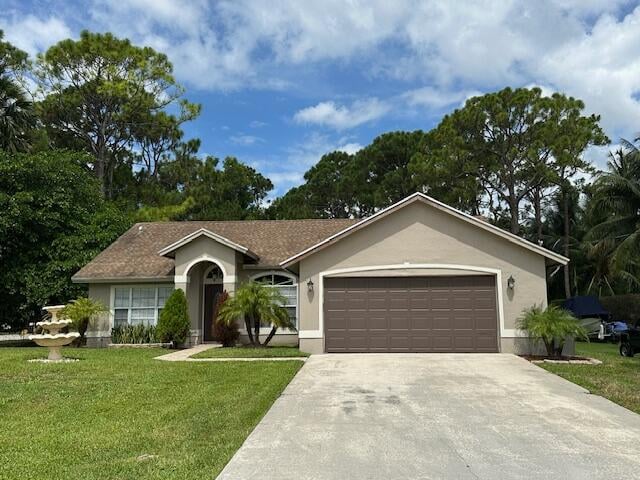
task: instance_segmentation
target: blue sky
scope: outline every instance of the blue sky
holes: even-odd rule
[[[609,0],[489,0],[462,2],[385,0],[354,1],[301,1],[283,0],[272,5],[260,0],[207,1],[201,0],[88,0],[82,1],[0,0],[0,25],[9,40],[33,55],[64,38],[77,37],[81,29],[110,32],[166,53],[173,62],[178,80],[187,88],[187,97],[204,105],[201,117],[186,127],[186,135],[202,139],[202,152],[220,157],[232,155],[252,165],[275,181],[275,196],[302,182],[302,174],[325,153],[337,149],[354,152],[380,134],[392,130],[431,129],[443,114],[461,105],[468,96],[512,86],[541,86],[546,92],[561,91],[584,100],[588,111],[601,114],[603,127],[614,142],[640,132],[640,8],[637,2]],[[604,165],[607,148],[587,152],[598,165]]]

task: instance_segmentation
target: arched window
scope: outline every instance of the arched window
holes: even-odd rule
[[[269,287],[276,288],[279,292],[286,300],[284,306],[289,313],[290,318],[294,321],[297,329],[298,327],[298,322],[297,307],[298,303],[297,299],[298,293],[297,281],[295,277],[281,272],[270,272],[265,274],[259,274],[253,277],[252,280],[262,283]]]
[[[223,283],[223,273],[219,266],[214,264],[206,271],[205,278],[205,284],[219,284]]]

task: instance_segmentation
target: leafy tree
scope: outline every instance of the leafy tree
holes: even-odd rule
[[[240,162],[234,157],[226,157],[220,170],[218,166],[219,160],[213,157],[209,157],[197,166],[195,175],[184,190],[186,196],[193,198],[193,207],[181,218],[192,220],[222,220],[259,218],[263,216],[262,204],[267,194],[273,187],[271,181],[252,168]]]
[[[372,143],[359,151],[355,155],[355,161],[349,173],[349,181],[357,203],[354,207],[358,210],[359,216],[370,215],[382,207],[390,205],[415,192],[416,186],[408,167],[413,156],[419,151],[425,139],[425,133],[419,130],[411,132],[396,131],[383,134],[375,138]]]
[[[41,307],[48,303],[62,303],[81,294],[84,287],[70,283],[71,275],[109,245],[130,226],[130,219],[104,200],[98,183],[85,169],[86,155],[61,151],[45,151],[33,154],[12,154],[0,152],[0,236],[3,240],[0,244],[0,285],[0,322],[18,327],[38,317]]]
[[[75,149],[82,149],[92,154],[93,160],[89,162],[107,194],[111,194],[111,186],[116,166],[126,155],[136,140],[141,146],[141,156],[148,164],[149,171],[155,172],[158,160],[164,152],[180,135],[179,126],[182,122],[195,118],[199,112],[199,106],[182,99],[183,89],[174,79],[171,64],[165,55],[155,52],[152,48],[135,46],[125,39],[119,39],[109,33],[102,34],[83,31],[78,42],[67,38],[38,56],[36,72],[40,85],[47,97],[40,104],[41,115],[52,140],[58,145]],[[179,112],[176,116],[165,113],[166,107],[176,104]]]
[[[602,220],[588,232],[587,240],[601,243],[600,248],[610,252],[610,270],[624,280],[628,289],[636,292],[640,287],[639,277],[640,271],[640,150],[630,142],[625,142],[626,149],[610,156],[608,164],[608,171],[599,173],[593,185],[594,194],[588,208]]]
[[[237,322],[227,323],[216,316],[216,318],[212,319],[213,325],[214,338],[218,339],[223,347],[234,347],[240,335]],[[224,291],[216,297],[215,312],[219,312],[223,305],[229,298],[229,294],[225,291]]]
[[[178,288],[174,290],[167,300],[164,307],[161,312],[156,331],[156,337],[162,342],[171,342],[174,347],[181,344],[184,344],[190,332],[190,322],[188,312],[187,300],[184,291]]]
[[[28,67],[27,54],[7,42],[2,41],[4,32],[0,29],[0,149],[11,152],[25,151],[31,146],[31,132],[36,124],[36,119],[31,101],[27,100],[27,95],[20,83],[19,79],[21,75]]]
[[[281,305],[285,304],[285,299],[276,289],[270,288],[258,282],[249,282],[241,285],[231,297],[224,302],[218,314],[219,320],[230,324],[244,319],[246,329],[251,345],[258,347],[266,347],[275,334],[278,328],[286,328],[294,331],[295,326],[288,314],[287,310]],[[260,342],[260,327],[262,323],[271,324],[271,330],[263,343]]]
[[[77,330],[80,336],[77,342],[79,346],[83,345],[86,341],[85,335],[90,322],[102,313],[108,312],[107,307],[100,302],[86,297],[80,297],[69,302],[61,312],[62,316],[73,321],[73,325]]]
[[[561,357],[566,337],[573,337],[588,340],[586,332],[571,313],[556,306],[550,305],[544,310],[537,305],[525,310],[519,320],[519,328],[526,331],[531,339],[542,341],[545,347],[548,356],[553,357]]]
[[[309,196],[309,190],[306,185],[290,188],[282,197],[276,198],[269,207],[266,213],[270,219],[298,219],[317,218],[322,216],[317,209],[313,208]]]
[[[478,178],[480,187],[500,203],[504,204],[509,215],[511,233],[520,233],[522,208],[527,199],[534,202],[538,227],[541,223],[541,207],[538,201],[542,198],[541,189],[554,182],[564,184],[585,166],[580,154],[590,145],[608,141],[597,125],[599,118],[595,116],[585,117],[580,114],[584,106],[579,100],[557,94],[545,98],[539,88],[523,88],[515,89],[507,88],[500,91],[469,99],[463,107],[444,117],[433,134],[436,140],[433,155],[441,161],[446,170],[466,179],[473,175]],[[469,198],[477,197],[481,191],[468,186]],[[420,172],[420,165],[414,165],[414,170]]]

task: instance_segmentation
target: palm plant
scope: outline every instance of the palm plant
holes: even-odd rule
[[[569,312],[559,307],[552,305],[544,309],[541,306],[535,305],[524,311],[518,322],[519,328],[526,331],[529,337],[538,341],[542,341],[546,349],[548,356],[553,356],[560,357],[567,337],[579,338],[588,340],[585,329],[580,325],[575,317]]]
[[[84,297],[80,297],[67,304],[61,312],[64,318],[67,318],[73,321],[73,325],[77,330],[80,335],[77,344],[80,345],[84,344],[86,332],[91,321],[100,314],[108,311],[105,305],[100,302]]]
[[[33,112],[33,105],[26,97],[23,91],[11,78],[0,74],[0,149],[12,152],[23,151],[28,149],[30,143],[29,138],[29,132],[35,125],[35,116]]]
[[[252,281],[241,285],[231,297],[222,305],[218,314],[218,319],[228,324],[244,319],[246,329],[251,345],[258,347],[266,347],[275,334],[278,328],[286,328],[295,331],[295,326],[286,309],[282,306],[286,300],[277,290],[260,283]],[[271,330],[263,343],[260,342],[260,325],[268,322],[271,326]]]
[[[604,219],[590,230],[586,239],[596,242],[613,242],[614,246],[611,255],[611,270],[624,281],[630,289],[638,289],[640,285],[638,274],[640,270],[640,150],[630,142],[625,141],[625,150],[620,150],[611,155],[608,164],[608,171],[600,173],[594,183],[594,196],[590,206],[598,217]],[[640,142],[640,137],[635,141]]]

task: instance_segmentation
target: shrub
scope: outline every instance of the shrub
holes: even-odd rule
[[[571,313],[565,310],[553,305],[548,306],[544,311],[541,306],[535,305],[524,311],[518,322],[519,327],[527,332],[530,338],[544,343],[548,356],[561,356],[565,341],[567,337],[582,338],[588,340],[586,332]]]
[[[640,294],[627,294],[623,295],[601,297],[600,300],[604,308],[608,310],[614,320],[624,321],[632,325],[637,325],[640,321]]]
[[[156,333],[157,328],[153,325],[136,324],[138,325],[122,325],[113,328],[111,332],[111,341],[115,344],[136,344],[153,343],[157,342]]]
[[[188,308],[185,294],[182,289],[175,289],[167,300],[159,319],[156,333],[158,338],[162,342],[170,342],[175,346],[185,343],[190,331],[190,322],[188,314]]]
[[[214,322],[213,329],[214,327],[214,336],[222,343],[223,347],[234,347],[240,335],[237,322],[232,322],[228,323],[221,320],[219,315]],[[217,298],[215,309],[216,312],[220,312],[222,307],[229,297],[228,293],[224,290]]]
[[[99,314],[108,311],[105,305],[100,302],[84,297],[80,297],[67,304],[61,313],[63,318],[67,318],[73,321],[73,325],[77,330],[80,336],[76,343],[78,346],[83,345],[86,341],[85,335],[90,322]]]

